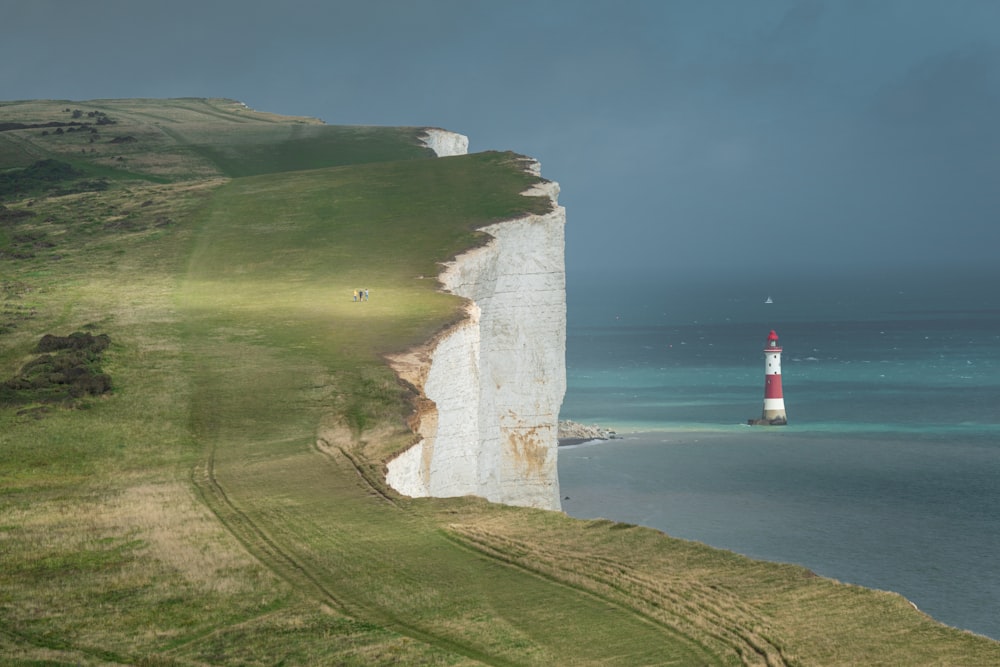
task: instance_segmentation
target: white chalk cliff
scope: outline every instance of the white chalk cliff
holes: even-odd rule
[[[458,257],[439,276],[445,290],[468,299],[465,319],[440,337],[427,349],[393,358],[394,369],[421,393],[414,425],[420,441],[388,463],[387,482],[400,493],[416,497],[451,497],[476,494],[494,502],[560,510],[557,458],[558,417],[565,390],[565,341],[566,317],[564,250],[565,209],[557,204],[558,183],[543,181],[524,195],[549,197],[553,205],[551,212],[493,224],[481,229],[492,237],[489,242]],[[440,145],[454,147],[454,141],[445,139]],[[540,174],[538,163],[532,164],[533,173]]]
[[[436,128],[425,128],[422,139],[426,147],[434,151],[437,157],[444,157],[467,154],[469,143],[468,137],[464,135]]]

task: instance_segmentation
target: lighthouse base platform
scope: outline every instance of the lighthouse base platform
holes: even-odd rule
[[[765,418],[751,419],[747,419],[747,424],[753,426],[758,425],[782,426],[787,425],[787,419],[783,416],[778,416],[770,419]]]

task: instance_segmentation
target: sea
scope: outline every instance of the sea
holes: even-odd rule
[[[1000,640],[1000,270],[950,269],[807,275],[674,276],[650,272],[611,279],[589,275],[568,275],[567,390],[560,418],[615,429],[618,438],[559,447],[559,472],[563,510],[573,517],[610,519],[657,528],[671,535],[769,561],[796,563],[831,579],[899,593],[940,622]],[[777,332],[782,348],[782,383],[788,422],[787,426],[748,426],[747,420],[762,416],[765,343],[770,330]]]

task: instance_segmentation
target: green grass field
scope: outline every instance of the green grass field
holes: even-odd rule
[[[821,579],[798,567],[758,562],[635,526],[570,519],[559,513],[500,506],[476,499],[403,499],[384,486],[383,462],[414,440],[405,425],[412,398],[383,358],[427,340],[459,317],[460,301],[436,290],[439,263],[482,241],[477,226],[545,208],[548,200],[520,196],[534,180],[517,155],[496,152],[432,160],[412,128],[346,128],[253,112],[226,100],[101,100],[89,102],[0,102],[0,123],[40,124],[105,117],[113,122],[55,135],[52,126],[0,131],[0,170],[22,168],[42,159],[64,160],[108,188],[64,194],[41,191],[0,200],[0,382],[17,375],[43,334],[82,331],[111,337],[100,366],[112,378],[113,392],[61,402],[0,405],[0,663],[16,665],[474,665],[1000,665],[1000,644],[937,624],[899,596]],[[355,304],[351,292],[366,287],[371,301]]]

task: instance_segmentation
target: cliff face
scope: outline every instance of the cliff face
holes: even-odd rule
[[[400,356],[393,361],[397,372],[422,392],[415,426],[422,440],[388,464],[387,482],[399,492],[412,496],[450,497],[473,494],[497,502],[550,509],[560,509],[557,467],[557,419],[565,390],[565,335],[566,319],[564,253],[565,209],[555,204],[559,185],[549,182],[526,192],[525,196],[545,196],[553,199],[553,211],[488,226],[482,229],[493,238],[485,245],[460,256],[439,276],[446,290],[468,299],[466,319],[437,340],[428,351]]]
[[[443,157],[467,154],[469,141],[467,136],[452,132],[435,128],[426,128],[422,139],[425,145],[436,153],[437,157]]]

